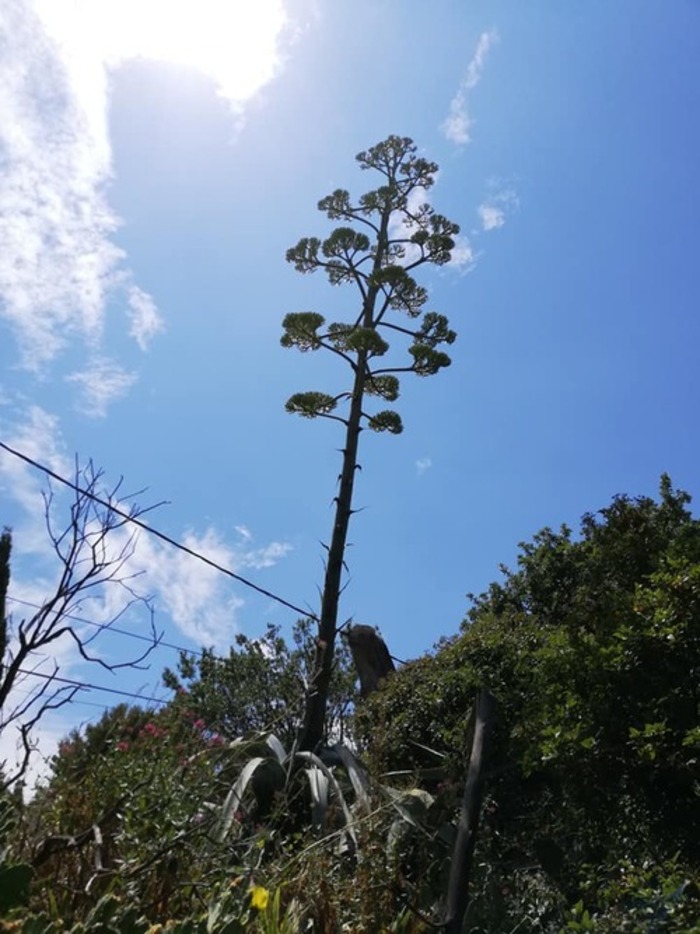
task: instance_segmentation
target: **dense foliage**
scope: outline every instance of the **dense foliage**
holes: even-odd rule
[[[700,907],[697,900],[700,865],[700,523],[687,511],[688,495],[674,491],[664,476],[659,499],[617,497],[608,508],[584,517],[578,540],[568,528],[544,530],[522,546],[517,571],[504,570],[505,579],[474,600],[460,636],[444,644],[435,656],[408,664],[364,710],[360,719],[376,768],[419,768],[436,764],[427,746],[444,753],[451,780],[461,781],[469,710],[476,687],[486,684],[499,700],[500,718],[494,745],[485,824],[479,843],[481,891],[471,910],[485,931],[520,929],[560,930],[567,918],[572,930],[621,931],[700,930]]]
[[[434,655],[409,663],[357,709],[351,734],[362,749],[369,775],[343,746],[323,763],[308,752],[286,752],[281,742],[262,733],[270,718],[294,746],[293,720],[280,716],[301,686],[313,651],[307,625],[299,626],[293,649],[271,628],[260,644],[244,639],[229,659],[180,660],[179,674],[167,673],[175,698],[159,713],[120,706],[62,742],[49,780],[29,806],[7,798],[0,809],[0,836],[6,836],[0,871],[7,893],[0,912],[15,909],[3,929],[42,932],[66,930],[155,932],[425,931],[440,921],[471,732],[470,713],[476,689],[486,685],[499,701],[467,915],[471,932],[700,932],[700,524],[688,510],[688,497],[662,478],[660,499],[617,497],[608,508],[584,517],[579,535],[546,529],[522,546],[517,568],[474,600],[460,635],[442,643]],[[333,695],[340,711],[350,675],[341,663]],[[238,728],[248,731],[247,741],[234,738]]]
[[[224,659],[207,649],[198,657],[182,653],[176,673],[166,669],[164,677],[166,686],[178,692],[186,691],[190,708],[214,730],[229,738],[257,732],[273,731],[285,746],[291,746],[298,733],[304,698],[310,681],[314,654],[314,640],[311,632],[312,624],[308,619],[300,619],[293,628],[293,645],[288,645],[277,627],[269,625],[263,637],[252,639],[242,634],[236,635],[236,645]],[[342,740],[347,730],[348,712],[355,697],[354,676],[350,670],[350,659],[347,646],[341,645],[332,674],[326,724],[327,735]]]

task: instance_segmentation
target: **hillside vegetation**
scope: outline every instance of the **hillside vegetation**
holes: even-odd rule
[[[521,548],[517,567],[475,599],[458,635],[444,640],[432,654],[406,664],[365,701],[356,701],[347,653],[339,657],[330,694],[331,736],[317,753],[295,751],[294,725],[316,649],[309,625],[300,623],[292,647],[273,629],[262,643],[243,639],[227,660],[182,658],[178,671],[165,673],[174,699],[159,713],[121,706],[63,741],[45,785],[28,805],[12,794],[3,801],[4,858],[0,870],[0,918],[6,931],[224,932],[249,931],[426,931],[442,927],[445,890],[471,741],[473,701],[477,690],[487,688],[497,700],[497,718],[490,745],[465,930],[484,932],[700,932],[700,524],[688,510],[689,497],[662,478],[659,499],[621,497],[582,520],[580,531],[544,529]]]

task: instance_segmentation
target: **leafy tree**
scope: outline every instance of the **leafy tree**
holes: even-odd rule
[[[434,183],[438,165],[417,155],[414,143],[407,137],[391,136],[356,157],[361,168],[375,170],[383,177],[381,185],[352,202],[347,190],[338,189],[317,204],[330,220],[342,222],[326,238],[304,237],[285,256],[300,273],[324,270],[331,285],[350,284],[358,291],[358,311],[354,320],[329,323],[317,312],[290,313],[284,318],[282,344],[304,352],[325,349],[347,363],[352,375],[351,386],[333,395],[317,391],[297,393],[286,402],[287,411],[309,418],[324,417],[339,421],[345,428],[342,467],[324,580],[313,678],[307,696],[300,747],[313,750],[322,739],[334,654],[345,548],[352,509],[354,479],[358,464],[359,437],[363,427],[397,434],[403,430],[400,415],[393,409],[367,410],[368,396],[392,403],[399,397],[399,374],[433,375],[451,362],[441,347],[456,340],[445,316],[432,311],[424,312],[428,291],[417,283],[412,272],[427,264],[442,265],[449,262],[459,226],[434,211],[423,195]],[[408,341],[408,362],[387,365],[384,359],[390,348],[387,335]],[[397,314],[409,320],[398,324]]]
[[[181,697],[156,712],[122,704],[105,712],[97,722],[73,731],[60,743],[47,780],[26,808],[25,823],[28,841],[20,855],[30,858],[36,873],[35,907],[53,909],[65,920],[82,917],[96,903],[106,886],[142,910],[157,903],[191,909],[191,885],[203,871],[211,809],[227,793],[223,765],[226,750],[222,739],[190,711]]]
[[[499,700],[500,719],[487,787],[489,798],[476,861],[482,869],[480,897],[472,908],[472,922],[489,931],[510,931],[517,922],[536,930],[601,930],[696,930],[686,923],[698,917],[700,796],[700,523],[687,508],[689,497],[662,477],[659,500],[618,496],[609,507],[583,517],[578,539],[568,528],[544,530],[522,546],[517,568],[474,600],[460,636],[443,644],[434,657],[417,660],[398,672],[357,714],[356,731],[368,745],[376,768],[418,768],[443,763],[456,786],[462,778],[468,735],[467,713],[477,688],[485,683]],[[427,748],[446,754],[439,761]]]
[[[218,657],[208,649],[198,658],[182,653],[176,672],[165,670],[164,679],[166,686],[187,696],[183,701],[196,717],[204,720],[208,726],[228,739],[233,739],[253,733],[274,732],[285,748],[291,748],[297,734],[300,711],[299,705],[312,671],[315,643],[310,630],[310,620],[298,620],[293,630],[293,645],[289,646],[277,626],[269,625],[263,637],[255,639],[239,634],[236,638],[237,647],[232,649],[227,657]],[[347,647],[343,646],[337,656],[329,691],[328,729],[333,736],[341,738],[346,726],[346,710],[355,697],[354,677]]]

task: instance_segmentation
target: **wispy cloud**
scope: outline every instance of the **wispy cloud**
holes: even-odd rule
[[[128,372],[115,362],[103,357],[95,357],[86,368],[68,375],[65,381],[77,384],[81,391],[78,407],[86,416],[98,418],[104,417],[110,404],[126,395],[137,378],[136,374]]]
[[[257,570],[268,568],[274,566],[280,560],[287,556],[293,547],[288,543],[280,542],[273,542],[263,547],[250,550],[244,553],[241,557],[241,566],[250,567]]]
[[[468,272],[472,269],[476,262],[477,258],[477,254],[473,247],[469,238],[462,234],[458,234],[455,240],[455,245],[452,251],[449,266],[457,269],[463,273]]]
[[[79,609],[80,617],[102,625],[118,617],[120,627],[143,632],[143,604],[133,604],[135,594],[151,597],[157,629],[170,625],[197,645],[211,646],[220,652],[228,650],[240,628],[240,614],[245,603],[243,587],[227,576],[142,531],[129,541],[135,529],[128,526],[114,529],[107,538],[108,558],[119,555],[125,547],[132,553],[118,575],[129,586],[120,586],[118,580],[83,594]],[[0,497],[4,505],[1,521],[13,527],[13,554],[9,609],[14,620],[24,619],[54,593],[61,569],[46,531],[43,492],[47,486],[46,477],[22,460],[0,449]],[[0,407],[0,437],[10,446],[70,479],[76,466],[66,454],[57,418],[34,404],[24,408],[19,400],[3,398]],[[189,530],[180,539],[187,547],[240,574],[248,567],[261,572],[274,566],[291,551],[291,545],[278,540],[255,546],[253,533],[244,526],[238,526],[239,541],[230,543],[211,525],[202,531]],[[60,676],[105,684],[104,671],[98,677],[79,654],[74,641],[67,635],[51,643],[51,654],[33,655],[30,668],[37,674],[21,677],[4,708],[6,717],[29,701],[41,674],[50,675],[59,665]],[[74,704],[45,716],[32,736],[37,748],[27,777],[28,789],[47,772],[49,757],[54,753],[58,740],[77,724]],[[101,636],[90,642],[89,653],[110,663],[137,656],[143,644],[108,647],[120,655],[107,654],[108,645]],[[0,730],[0,761],[12,767],[22,758],[15,724]],[[51,506],[57,532],[67,528],[72,495],[56,482]],[[89,640],[99,630],[75,620],[72,625]],[[104,695],[92,694],[99,701]]]
[[[129,315],[131,320],[129,335],[135,339],[140,349],[145,351],[148,347],[152,338],[164,329],[164,323],[151,296],[133,284],[129,289],[128,294]]]
[[[228,649],[240,627],[240,612],[245,604],[242,585],[194,557],[143,532],[139,532],[134,544],[133,553],[123,570],[135,582],[138,592],[151,598],[158,620],[169,617],[180,632],[198,645],[211,646],[220,651]],[[230,544],[217,529],[210,526],[202,531],[188,530],[179,539],[185,547],[236,573],[243,573],[247,567],[260,570],[272,568],[292,550],[292,546],[284,542],[272,542],[259,548],[251,548],[248,543]],[[103,592],[90,610],[91,617],[106,620],[114,617],[122,610],[125,595],[115,587]],[[133,531],[127,528],[112,536],[111,547],[117,552],[124,547],[127,536]]]
[[[483,230],[488,231],[502,227],[505,222],[505,213],[503,209],[495,205],[484,202],[477,209]]]
[[[84,46],[62,47],[48,36],[32,4],[26,0],[10,0],[0,7],[0,34],[6,37],[0,62],[0,156],[3,164],[0,185],[0,313],[8,322],[18,340],[22,365],[38,371],[77,337],[95,348],[101,339],[108,297],[118,292],[130,275],[123,265],[124,255],[111,239],[119,223],[106,200],[104,189],[112,171],[106,124],[106,76],[102,64]]]
[[[235,530],[245,542],[250,542],[252,539],[252,534],[248,527],[242,524],[234,526]]]
[[[152,597],[158,614],[170,619],[183,634],[199,644],[228,648],[239,625],[239,612],[245,602],[241,585],[193,557],[141,531],[133,543],[133,552],[123,569],[138,593]],[[3,517],[4,521],[10,521],[16,533],[17,574],[13,574],[13,593],[40,603],[50,591],[56,564],[46,534],[42,490],[46,488],[46,478],[23,461],[0,449],[0,492],[8,508],[12,505],[13,515]],[[290,543],[278,541],[256,544],[254,534],[244,526],[238,526],[239,541],[231,543],[215,528],[208,526],[202,531],[188,530],[181,537],[182,543],[190,549],[237,573],[244,573],[245,569],[268,570],[283,560],[292,550]],[[8,445],[47,466],[62,476],[72,477],[75,466],[66,455],[57,420],[39,407],[31,406],[18,417],[0,412],[0,433]],[[133,595],[117,586],[106,586],[85,604],[86,616],[103,622],[121,613]],[[124,550],[134,529],[128,526],[112,530],[108,539],[110,549],[116,556]],[[71,494],[57,484],[55,501],[57,528],[61,529],[61,516],[67,513]],[[32,585],[23,585],[25,560],[31,556]]]
[[[505,224],[506,220],[519,206],[519,201],[516,192],[509,188],[498,188],[498,184],[494,182],[491,186],[493,190],[477,208],[482,230],[486,232],[501,228]]]
[[[424,473],[432,467],[432,460],[429,456],[425,456],[416,460],[415,463],[416,470],[419,476],[423,475]]]
[[[473,122],[468,110],[468,95],[479,83],[489,51],[498,40],[498,33],[492,29],[480,35],[474,54],[467,67],[466,73],[455,95],[450,103],[448,114],[440,128],[447,139],[457,145],[467,145],[471,140],[471,129]]]
[[[281,68],[280,42],[291,37],[282,0],[261,0],[250,10],[212,0],[168,6],[158,0],[18,0],[0,2],[0,240],[0,314],[15,337],[22,367],[43,374],[68,346],[82,345],[89,358],[100,357],[107,314],[124,316],[130,335],[142,351],[164,325],[153,298],[135,284],[124,253],[113,240],[120,221],[108,202],[107,189],[113,171],[107,114],[110,71],[126,60],[138,56],[179,62],[208,71],[239,117],[245,102]],[[92,395],[91,410],[104,410],[111,398],[104,388],[98,393],[90,375],[74,381]],[[134,380],[113,370],[105,386],[118,398]]]
[[[70,475],[72,467],[63,447],[57,418],[38,406],[32,405],[20,410],[21,403],[14,399],[7,399],[0,410],[0,426],[3,441],[11,447],[44,464],[55,472],[64,475]],[[6,503],[14,503],[19,512],[18,518],[22,525],[22,550],[28,552],[44,550],[46,538],[45,528],[42,519],[43,515],[41,493],[43,479],[24,462],[0,449],[0,490]]]

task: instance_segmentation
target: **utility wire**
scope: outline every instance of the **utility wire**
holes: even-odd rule
[[[106,632],[115,633],[153,644],[154,648],[165,647],[192,655],[204,656],[204,651],[185,647],[159,639],[156,639],[116,627],[108,623],[99,623],[71,613],[61,612],[60,617],[68,619],[100,629]],[[42,610],[42,606],[7,594],[7,600],[36,610]],[[219,656],[213,656],[219,660],[224,660]]]
[[[170,545],[197,559],[246,586],[305,617],[318,620],[316,616],[307,609],[303,609],[250,581],[240,575],[195,551],[120,509],[107,501],[84,489],[45,466],[19,451],[0,441],[0,447],[12,455],[20,459],[64,485],[85,496],[127,521],[135,525]]]
[[[69,703],[74,706],[80,706],[96,708],[104,712],[109,711],[109,706],[106,702],[101,704],[87,701],[71,699]],[[13,687],[10,697],[17,695],[28,697],[34,695],[35,691],[26,691]]]
[[[121,696],[128,697],[143,701],[147,701],[162,705],[166,705],[170,702],[163,699],[141,695],[126,691],[92,684],[75,680],[63,678],[56,675],[51,675],[19,668],[18,673],[30,676],[42,678],[47,681],[60,683],[76,687],[79,689],[94,690]]]

